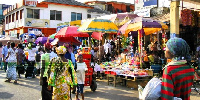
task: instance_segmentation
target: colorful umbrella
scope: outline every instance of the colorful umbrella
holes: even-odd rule
[[[120,28],[119,31],[126,36],[128,36],[128,33],[132,31],[137,31],[143,29],[143,30],[145,34],[146,35],[147,35],[160,31],[162,27],[165,27],[165,29],[169,27],[167,27],[163,24],[160,24],[160,23],[149,18],[135,17],[137,18],[133,18],[135,19],[129,21]]]
[[[95,32],[110,33],[117,33],[118,29],[118,28],[112,21],[105,19],[94,19],[92,20],[91,18],[91,20],[84,22],[78,29],[78,31],[83,32]]]
[[[62,45],[65,43],[69,43],[73,45],[77,45],[77,46],[81,45],[81,42],[74,37],[70,36],[71,37],[61,37],[57,38],[53,41],[50,43],[53,45],[57,44]]]
[[[54,39],[46,37],[38,37],[35,42],[37,45],[40,41],[40,43],[45,44],[49,38],[49,42],[52,42]]]
[[[60,28],[60,32],[59,30],[55,36],[55,38],[64,37],[72,37],[70,36],[77,37],[89,37],[89,34],[85,32],[79,32],[77,31],[78,27],[76,26],[68,26],[70,27],[65,27],[61,29]]]
[[[100,40],[102,40],[102,37],[104,33],[98,32],[93,32],[91,36],[92,37],[95,39]]]

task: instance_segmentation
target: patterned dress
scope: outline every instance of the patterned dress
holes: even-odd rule
[[[48,84],[54,87],[53,91],[53,95],[52,100],[69,100],[70,98],[70,86],[73,87],[73,85],[77,85],[77,78],[75,72],[74,67],[71,61],[72,60],[68,60],[68,62],[64,62],[60,59],[62,58],[56,57],[58,58],[53,58],[50,63],[50,75],[48,79]]]

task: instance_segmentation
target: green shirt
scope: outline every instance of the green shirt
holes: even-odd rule
[[[44,60],[45,60],[45,67],[43,77],[48,77],[48,72],[47,74],[49,65],[50,59],[50,53],[46,53],[41,56],[41,61]]]

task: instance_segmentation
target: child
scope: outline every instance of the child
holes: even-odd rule
[[[80,100],[78,98],[78,94],[80,93],[82,97],[82,100],[84,100],[83,87],[84,89],[85,79],[85,71],[89,70],[87,69],[87,65],[86,65],[84,61],[83,63],[83,57],[84,56],[80,55],[78,57],[77,67],[76,72],[77,70],[76,74],[77,72],[77,80],[78,84],[77,87],[76,100]]]

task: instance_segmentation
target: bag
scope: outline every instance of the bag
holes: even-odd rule
[[[142,91],[141,86],[138,86],[138,90],[140,91],[139,94],[139,98],[143,100],[157,100],[161,95],[161,83],[162,81],[160,79],[156,78],[152,78],[147,84],[143,90]]]
[[[36,53],[36,59],[35,57],[36,61],[36,62],[40,62],[41,57],[39,53]]]

